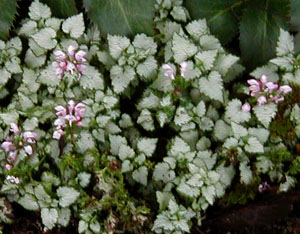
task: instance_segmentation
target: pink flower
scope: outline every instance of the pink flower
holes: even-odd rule
[[[54,53],[56,61],[53,62],[53,66],[55,70],[55,73],[61,80],[65,73],[70,73],[71,75],[76,74],[77,74],[77,79],[79,80],[84,73],[86,69],[87,65],[85,63],[88,61],[85,57],[87,53],[85,51],[81,50],[76,51],[76,49],[74,45],[70,45],[67,49],[67,53],[64,52],[59,50],[55,50]]]
[[[242,111],[245,112],[250,112],[251,108],[251,107],[250,103],[247,102],[243,104],[242,107]]]
[[[187,62],[183,61],[185,62],[180,63],[180,68],[181,76],[184,77],[185,77],[185,73],[187,72]]]
[[[10,164],[6,164],[5,167],[6,170],[11,170],[12,166]]]
[[[10,151],[8,155],[7,161],[12,164],[14,163],[17,157],[18,152],[16,150],[14,151]]]
[[[37,143],[36,142],[37,134],[35,132],[27,131],[23,133],[23,137],[25,141],[31,144]]]
[[[60,128],[65,126],[65,118],[59,118],[54,121],[54,125],[58,127],[56,128]]]
[[[270,186],[267,182],[263,182],[265,183],[260,184],[258,188],[258,189],[260,193],[264,192],[264,191],[269,189],[270,187]]]
[[[278,84],[272,83],[274,82],[269,82],[265,83],[265,85],[266,87],[264,91],[266,92],[270,92],[274,91],[278,89]]]
[[[59,140],[60,139],[63,134],[64,136],[64,131],[61,129],[59,129],[55,131],[54,132],[52,137],[55,139]]]
[[[12,176],[8,175],[6,178],[6,180],[7,180],[12,183],[15,184],[19,184],[20,182],[19,178]]]
[[[173,81],[175,78],[175,76],[176,70],[172,68],[169,64],[165,64],[161,67],[165,70],[164,75],[165,76],[171,78]]]
[[[1,145],[1,147],[5,150],[3,151],[8,152],[15,149],[15,147],[13,143],[14,142],[8,141],[4,141]]]
[[[270,97],[271,101],[275,102],[276,104],[282,101],[284,101],[284,97],[280,97],[271,95]]]
[[[29,155],[32,155],[33,151],[32,146],[28,145],[24,147],[25,152]]]
[[[284,93],[282,94],[286,94],[292,91],[292,88],[288,85],[283,85],[279,87],[279,92]]]
[[[251,92],[251,96],[254,96],[261,91],[261,86],[259,82],[257,80],[253,79],[249,79],[248,81],[247,79],[247,83],[250,85],[249,89]]]
[[[263,105],[267,103],[267,99],[266,96],[260,96],[257,100],[257,102],[259,106]]]
[[[267,76],[263,74],[261,77],[261,81],[264,85],[267,81]]]
[[[86,110],[86,106],[84,104],[80,103],[79,103],[75,106],[74,110],[75,112],[75,116],[78,117],[83,118]]]
[[[10,131],[14,133],[14,135],[18,135],[19,133],[19,128],[17,124],[15,123],[11,123],[10,127]]]
[[[56,107],[55,108],[56,112],[57,110],[56,115],[59,116],[65,116],[67,111],[65,110],[67,109],[62,106],[58,106]]]

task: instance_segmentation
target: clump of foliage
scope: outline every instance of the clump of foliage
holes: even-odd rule
[[[279,184],[278,192],[286,192],[295,185],[299,170],[299,153],[295,147],[300,137],[299,79],[300,69],[293,36],[280,28],[276,51],[276,57],[250,74],[253,78],[246,81],[240,78],[245,70],[238,56],[229,53],[211,32],[205,19],[193,20],[181,0],[167,0],[147,1],[140,15],[127,16],[128,11],[139,1],[83,1],[88,17],[98,25],[87,26],[84,14],[77,11],[75,1],[52,1],[69,6],[58,11],[55,4],[36,0],[31,3],[26,18],[22,20],[20,27],[14,29],[15,37],[5,42],[0,40],[0,100],[4,101],[0,108],[0,139],[2,143],[0,152],[1,198],[1,222],[11,224],[13,211],[10,204],[17,203],[26,209],[40,213],[45,231],[58,227],[67,227],[72,219],[78,222],[78,233],[181,233],[190,232],[192,225],[201,225],[208,207],[221,200],[230,204],[243,203],[274,185]],[[109,24],[105,25],[111,9],[116,11]],[[240,1],[234,7],[244,6],[249,1]],[[138,17],[145,17],[144,21],[137,25]],[[66,16],[62,20],[54,16]],[[194,1],[186,1],[188,6]],[[98,16],[106,20],[100,22]]]

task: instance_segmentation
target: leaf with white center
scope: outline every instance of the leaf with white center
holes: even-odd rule
[[[158,121],[161,128],[169,121],[169,117],[168,116],[165,112],[161,111],[158,111],[156,115],[156,117]]]
[[[154,169],[153,174],[153,179],[156,181],[164,181],[162,182],[166,183],[170,182],[174,180],[176,175],[175,176],[175,172],[172,170],[171,169],[168,163],[164,162],[160,163],[157,163]]]
[[[8,71],[13,74],[21,73],[22,72],[22,68],[20,66],[20,59],[17,57],[12,57],[10,60],[5,63],[5,66]]]
[[[80,233],[80,234],[86,231],[87,233],[88,229],[88,223],[83,220],[80,220],[78,226],[78,233]]]
[[[76,142],[78,147],[78,151],[81,153],[85,153],[88,149],[93,149],[95,147],[95,143],[93,138],[91,134],[90,133],[86,131],[82,131],[80,134],[80,139]]]
[[[17,54],[15,54],[15,51],[10,51],[8,52],[13,52],[13,55],[19,55],[22,50],[22,42],[20,38],[19,37],[15,37],[13,38],[8,41],[7,40],[6,47],[8,49],[13,49],[17,51]]]
[[[214,196],[215,198],[216,191],[214,186],[210,185],[211,186],[206,186],[202,187],[201,191],[203,195],[208,202],[209,204],[213,205],[214,201]]]
[[[131,162],[128,160],[126,160],[122,162],[122,168],[121,172],[124,173],[128,172],[133,170],[133,166]]]
[[[250,153],[262,153],[264,152],[264,148],[262,144],[258,141],[256,137],[250,137],[248,141],[246,147],[245,145],[245,150]]]
[[[90,222],[89,226],[92,232],[93,231],[95,233],[100,233],[101,228],[100,223],[96,220],[94,220]]]
[[[157,233],[163,233],[164,230],[168,231],[172,233],[172,230],[173,232],[175,228],[172,222],[170,221],[168,212],[164,211],[161,214],[157,215],[156,220],[155,218],[154,224],[151,230]]]
[[[90,182],[91,176],[92,175],[86,172],[82,172],[80,173],[79,173],[77,177],[79,180],[79,182],[80,186],[84,188],[87,187]]]
[[[216,122],[214,128],[214,135],[218,140],[223,141],[227,138],[232,134],[232,130],[230,126],[221,119],[217,121]]]
[[[165,210],[168,206],[170,199],[173,198],[174,200],[172,193],[168,192],[164,192],[156,191],[157,202],[159,203],[159,210],[162,211],[160,210]]]
[[[210,70],[214,67],[214,63],[218,52],[217,50],[209,50],[205,51],[202,51],[196,54],[195,58],[197,62],[201,64],[205,70],[205,71],[209,71]]]
[[[196,54],[198,50],[196,46],[190,41],[187,39],[183,37],[178,35],[179,34],[174,34],[172,44],[173,44],[172,49],[174,56],[175,62],[179,64],[180,63],[186,60]]]
[[[178,107],[176,111],[176,113],[174,119],[174,123],[179,126],[184,126],[182,125],[186,124],[192,120],[192,117],[190,116],[189,115],[186,111],[186,109],[182,107]]]
[[[57,190],[57,194],[59,198],[59,205],[62,207],[67,207],[71,205],[76,201],[80,194],[78,191],[71,187],[70,187],[62,186],[64,187],[59,187]]]
[[[169,155],[173,156],[177,156],[181,153],[185,153],[190,152],[190,148],[188,144],[183,140],[179,137],[175,137],[174,141],[173,142],[170,150],[169,151]]]
[[[139,168],[132,173],[132,176],[134,180],[144,185],[145,186],[147,186],[147,183],[148,171],[147,167],[143,166]]]
[[[138,150],[143,153],[147,156],[149,157],[152,156],[156,148],[156,146],[158,139],[156,138],[142,138],[138,140],[137,145]]]
[[[200,193],[200,191],[198,187],[194,187],[187,184],[186,182],[182,181],[181,182],[176,189],[176,191],[182,195],[187,197],[194,198],[198,197]]]
[[[195,66],[193,62],[191,61],[187,61],[186,64],[186,71],[184,73],[183,77],[187,80],[195,79],[196,78],[200,76],[201,74],[201,72],[199,68]]]
[[[235,138],[238,139],[247,135],[248,133],[247,129],[241,125],[237,124],[233,122],[231,122],[231,125],[233,133]]]
[[[118,59],[121,55],[124,50],[128,48],[130,44],[130,40],[127,37],[115,36],[108,35],[107,39],[108,41],[110,55],[115,59]]]
[[[41,19],[46,19],[50,17],[51,15],[51,11],[49,7],[45,4],[43,4],[38,1],[34,1],[30,6],[29,9],[29,13],[28,13],[30,18],[36,21],[40,20]]]
[[[203,181],[204,177],[203,179],[202,175],[198,174],[194,174],[186,183],[189,185],[196,187],[200,187],[203,186],[204,182]]]
[[[218,173],[214,171],[209,171],[207,175],[207,180],[204,182],[207,184],[216,184],[220,179],[221,175]]]
[[[40,67],[45,64],[46,59],[46,55],[40,56],[36,56],[31,49],[28,49],[26,52],[25,57],[25,61],[26,65],[30,68],[36,68]]]
[[[123,145],[127,145],[127,141],[126,138],[116,135],[109,135],[110,147],[110,151],[112,154],[117,156],[119,152],[120,146]]]
[[[253,174],[250,168],[251,167],[247,165],[247,162],[243,161],[245,162],[241,162],[239,167],[240,173],[241,178],[240,179],[241,183],[243,183],[247,185],[251,183],[253,176]]]
[[[193,163],[199,167],[204,169],[206,168],[208,170],[212,170],[216,162],[216,156],[211,154],[213,153],[212,152],[208,150],[203,150],[205,151],[200,151],[197,153],[197,157],[194,159]]]
[[[46,171],[42,173],[41,180],[44,182],[53,184],[54,186],[58,186],[60,184],[60,180],[57,176],[50,172]]]
[[[214,71],[212,71],[208,76],[208,78],[202,77],[199,81],[200,91],[210,98],[218,101],[223,102],[223,82],[221,76],[218,72]]]
[[[140,34],[136,35],[132,44],[138,52],[140,50],[144,51],[148,51],[149,55],[154,55],[157,51],[157,45],[152,37],[149,37],[144,34]]]
[[[56,31],[53,29],[48,27],[40,30],[36,33],[32,35],[32,37],[37,44],[41,47],[48,50],[52,49],[56,46],[57,42],[58,41],[54,39],[56,36]]]
[[[57,223],[63,226],[63,227],[67,227],[69,223],[71,215],[71,212],[69,208],[60,208],[62,209],[58,209],[58,216]]]
[[[172,17],[176,20],[179,21],[186,22],[188,15],[187,16],[187,11],[184,7],[180,6],[174,6],[171,12]]]
[[[153,131],[155,129],[154,125],[154,121],[153,119],[150,111],[146,109],[143,109],[137,120],[137,123],[141,125],[145,130],[149,131]]]
[[[22,26],[19,31],[19,35],[24,35],[29,36],[33,34],[37,31],[37,23],[35,22],[36,21],[30,20],[29,21],[22,25]]]
[[[80,86],[84,89],[89,88],[87,89],[94,90],[103,90],[104,88],[104,84],[102,75],[95,67],[91,66],[87,66],[87,67],[80,80]]]
[[[11,76],[11,74],[5,69],[0,69],[0,78],[1,76],[0,83],[0,87],[6,84],[9,79]]]
[[[55,18],[50,18],[46,20],[45,23],[46,26],[49,27],[53,28],[55,31],[58,31],[60,28],[62,20]]]
[[[204,102],[202,101],[200,101],[197,106],[193,108],[193,112],[199,117],[203,117],[205,115],[206,111],[206,107]]]
[[[39,185],[35,187],[34,192],[35,195],[39,202],[43,202],[47,204],[51,204],[51,198],[46,192],[44,188],[40,183]]]
[[[271,170],[272,170],[273,166],[274,166],[271,160],[264,156],[261,156],[257,158],[257,162],[255,164],[256,168],[259,173],[266,173]]]
[[[154,76],[156,74],[157,70],[158,67],[157,62],[153,56],[149,56],[151,57],[147,57],[146,60],[141,63],[139,63],[136,69],[137,69],[137,73],[143,78],[150,78]]]
[[[214,69],[215,69],[223,76],[225,76],[230,68],[239,60],[239,58],[235,56],[229,54],[227,55],[223,54],[219,56],[218,56],[215,62],[215,64]]]
[[[229,186],[231,183],[232,179],[233,179],[235,174],[235,170],[232,165],[231,165],[227,167],[224,166],[224,164],[222,165],[220,165],[216,170],[217,173],[221,175],[220,180],[221,183],[225,186]]]
[[[113,96],[108,96],[108,95],[104,97],[103,100],[103,104],[106,109],[110,109],[114,107],[118,102],[118,99],[117,98]]]
[[[138,111],[139,110],[146,109],[156,109],[159,105],[160,100],[159,97],[157,97],[152,91],[150,94],[142,98],[142,99],[137,106]]]
[[[83,13],[80,13],[80,14],[72,16],[68,18],[63,22],[62,27],[63,32],[67,33],[65,34],[70,34],[70,36],[77,39],[78,38],[84,33],[85,29],[83,15]]]
[[[126,114],[122,114],[121,119],[119,122],[120,127],[123,128],[128,128],[133,126],[133,123],[131,119],[130,115],[129,115],[125,113]]]
[[[205,19],[198,19],[200,20],[195,20],[189,23],[186,27],[187,32],[193,37],[197,40],[203,35],[209,34],[209,29],[208,27]]]
[[[26,209],[28,210],[35,211],[39,209],[39,206],[36,199],[33,195],[29,194],[26,193],[23,197],[20,198],[17,202]]]
[[[230,101],[226,107],[225,117],[230,121],[233,121],[237,123],[242,123],[247,121],[250,120],[251,116],[252,115],[248,112],[246,112],[242,111],[242,105],[241,101],[237,99],[232,99],[234,100]]]
[[[135,152],[134,151],[130,146],[123,144],[119,147],[119,152],[118,154],[119,158],[123,161],[126,159],[133,158],[135,156]]]
[[[253,109],[254,112],[258,120],[262,123],[264,127],[268,128],[269,125],[272,120],[275,116],[277,111],[277,105],[273,103],[269,103],[264,105],[259,106],[255,106]]]
[[[250,128],[249,130],[249,134],[255,137],[263,144],[267,142],[269,138],[270,132],[268,129],[262,128]]]
[[[214,122],[209,118],[204,116],[205,117],[202,117],[199,123],[199,128],[204,131],[212,131],[214,126]]]
[[[42,208],[41,213],[42,223],[50,230],[54,227],[56,222],[57,222],[58,218],[58,213],[56,209],[52,208]]]
[[[280,32],[276,49],[276,52],[277,56],[282,56],[295,53],[294,52],[294,40],[293,36],[289,34],[289,32],[282,29],[280,29]]]
[[[6,125],[10,125],[12,123],[17,123],[18,121],[19,115],[17,111],[9,111],[11,112],[4,113],[0,113],[0,118]]]
[[[269,81],[274,82],[278,82],[279,78],[277,71],[278,69],[276,65],[269,63],[267,65],[257,68],[251,73],[249,74],[252,76],[256,78],[257,79],[261,79],[262,75],[266,75],[267,76]]]
[[[285,182],[280,184],[279,188],[279,192],[286,192],[292,188],[294,187],[297,182],[297,180],[295,178],[290,176],[286,176],[285,178],[286,180]]]
[[[200,37],[200,43],[201,47],[205,50],[220,50],[222,47],[218,39],[211,35],[204,35]]]
[[[129,66],[121,67],[117,65],[114,65],[110,71],[110,76],[112,80],[112,83],[114,91],[119,94],[120,93],[122,93],[129,85],[132,80],[134,80],[135,76],[136,76],[135,72],[133,68]]]
[[[279,57],[275,58],[270,60],[270,63],[277,65],[278,67],[284,70],[289,71],[293,71],[294,67],[293,65],[294,61],[294,58],[293,57],[288,55],[289,56]]]
[[[199,151],[201,151],[209,149],[211,145],[211,141],[206,137],[204,136],[200,138],[197,143],[196,148]]]
[[[35,117],[31,118],[30,120],[30,118],[26,119],[23,124],[23,129],[27,131],[29,131],[35,129],[37,126],[38,128],[38,123],[39,123],[38,119]]]
[[[224,148],[229,149],[234,148],[238,146],[238,140],[232,137],[228,138],[227,138],[223,145]]]

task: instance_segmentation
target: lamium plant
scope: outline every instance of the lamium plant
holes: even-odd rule
[[[60,228],[77,228],[71,233],[191,233],[192,226],[201,226],[205,220],[206,210],[217,203],[232,204],[242,203],[277,186],[279,192],[286,192],[295,186],[300,169],[299,152],[296,147],[300,138],[300,59],[294,48],[294,37],[288,32],[280,28],[275,58],[251,72],[249,77],[238,56],[229,52],[211,32],[205,19],[192,19],[182,0],[153,0],[153,12],[154,30],[142,32],[138,30],[124,35],[109,32],[101,25],[87,24],[86,13],[75,12],[64,19],[55,18],[45,1],[33,0],[29,8],[28,14],[13,31],[14,37],[6,41],[0,41],[0,173],[1,177],[0,220],[7,225],[13,222],[13,214],[17,215],[14,204],[18,203],[22,208],[40,214],[44,232]],[[94,20],[93,1],[84,1],[88,16]]]

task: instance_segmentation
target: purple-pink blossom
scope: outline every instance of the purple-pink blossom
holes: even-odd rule
[[[164,72],[164,76],[171,78],[173,80],[175,79],[175,75],[176,71],[172,66],[168,64],[165,64],[161,67],[165,70]]]
[[[180,63],[180,72],[182,77],[185,77],[185,73],[187,72],[187,62],[183,61],[185,62]]]
[[[26,131],[22,133],[20,129],[16,123],[11,123],[10,127],[10,131],[14,134],[6,137],[4,142],[2,142],[1,147],[7,154],[7,160],[8,164],[5,165],[5,167],[8,171],[10,169],[16,160],[20,150],[23,149],[27,155],[32,155],[33,153],[33,145],[36,143],[37,135],[35,132],[31,131]]]
[[[269,189],[270,189],[270,185],[266,182],[262,182],[264,183],[261,183],[258,187],[259,192],[261,193]]]
[[[284,97],[283,95],[288,93],[292,91],[292,88],[288,85],[284,85],[280,86],[276,83],[269,81],[268,82],[268,77],[266,75],[262,75],[260,80],[252,79],[246,80],[249,85],[250,95],[253,97],[257,98],[257,104],[259,105],[263,105],[268,103],[269,102],[273,102],[277,104],[278,103],[284,101]]]
[[[251,108],[251,107],[250,103],[247,102],[243,104],[242,107],[242,111],[245,112],[250,112]]]
[[[79,80],[84,73],[87,67],[87,63],[86,65],[87,60],[85,57],[87,53],[83,50],[80,50],[76,51],[76,49],[74,45],[70,45],[67,49],[66,53],[60,50],[56,50],[53,52],[55,56],[56,61],[53,62],[53,67],[54,65],[56,75],[61,79],[62,79],[65,74],[68,73],[72,75],[77,73],[77,79]]]
[[[56,125],[56,129],[54,132],[52,137],[59,140],[65,133],[64,129],[68,127],[72,127],[75,122],[77,126],[81,126],[81,121],[84,116],[86,110],[86,106],[82,103],[77,103],[71,99],[68,103],[67,107],[59,106],[55,107],[56,113],[58,117],[54,122],[55,127]]]

